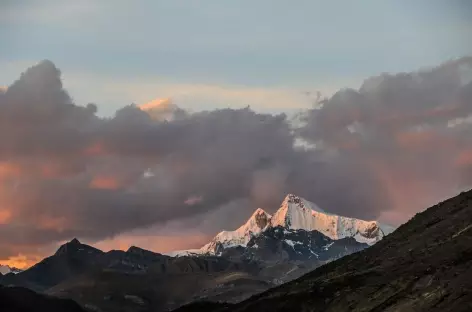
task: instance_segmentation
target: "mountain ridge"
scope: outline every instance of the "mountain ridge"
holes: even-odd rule
[[[223,231],[217,234],[214,239],[202,247],[199,252],[203,253],[218,254],[219,247],[218,244],[224,245],[224,248],[239,246],[246,246],[252,237],[252,236],[257,235],[263,231],[270,223],[272,216],[265,211],[261,208],[258,208],[245,223],[237,229],[233,231]]]
[[[218,301],[238,302],[263,291],[291,280],[323,264],[368,247],[366,243],[360,243],[351,237],[334,240],[317,230],[296,229],[270,224],[273,216],[260,208],[255,210],[246,223],[231,233],[227,232],[219,236],[227,239],[225,247],[219,241],[215,245],[215,252],[193,253],[189,251],[184,255],[173,257],[132,246],[126,250],[113,250],[106,252],[82,243],[75,238],[59,247],[53,255],[44,259],[29,269],[17,275],[10,274],[0,277],[0,284],[8,286],[21,286],[40,292],[65,298],[71,298],[83,305],[96,307],[106,311],[118,311],[124,305],[133,311],[147,307],[174,308],[199,299]]]
[[[234,231],[223,231],[219,233],[208,243],[199,249],[177,251],[170,254],[175,255],[221,254],[222,250],[226,248],[232,248],[238,246],[246,247],[253,236],[259,235],[271,227],[281,227],[292,230],[318,231],[332,239],[336,240],[349,237],[353,237],[356,241],[370,245],[374,244],[393,231],[394,227],[383,224],[377,221],[369,221],[353,218],[341,216],[326,212],[315,204],[293,194],[287,194],[279,208],[272,216],[261,208],[258,208],[244,224]]]
[[[0,275],[4,275],[12,273],[13,274],[17,274],[23,271],[24,270],[18,269],[18,268],[7,265],[0,265]]]
[[[314,204],[293,195],[288,195],[277,212],[280,218],[275,218],[261,208],[256,209],[248,220],[235,231],[224,231],[219,233],[214,241],[206,245],[207,252],[189,250],[174,257],[132,246],[125,250],[113,250],[106,252],[82,243],[75,238],[59,247],[53,255],[44,259],[29,269],[16,275],[10,274],[0,277],[0,283],[7,286],[21,286],[51,295],[74,299],[82,305],[90,305],[108,311],[118,311],[124,305],[133,311],[153,306],[164,308],[174,308],[196,300],[226,301],[235,303],[280,284],[290,281],[319,266],[368,247],[366,243],[360,242],[353,236],[332,239],[321,231],[322,227],[317,228],[312,219],[314,213],[321,213],[330,217],[340,217],[326,213]]]
[[[438,204],[416,215],[392,233],[373,246],[322,266],[299,278],[233,305],[224,304],[211,306],[205,311],[245,312],[312,311],[341,312],[358,312],[362,311],[381,312],[409,311],[424,312],[464,312],[472,310],[472,227],[472,191],[468,191]],[[190,305],[175,311],[200,311]]]

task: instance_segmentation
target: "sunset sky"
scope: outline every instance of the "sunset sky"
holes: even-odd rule
[[[54,251],[58,245],[74,237],[106,250],[134,245],[160,252],[201,246],[218,231],[235,228],[261,206],[272,213],[287,192],[299,194],[330,212],[399,225],[420,210],[471,186],[472,178],[472,28],[472,4],[468,1],[296,1],[260,0],[256,1],[176,0],[142,1],[6,1],[0,2],[0,256],[0,263],[26,267]],[[319,90],[323,101],[313,108]],[[304,148],[294,144],[295,140],[304,142]]]

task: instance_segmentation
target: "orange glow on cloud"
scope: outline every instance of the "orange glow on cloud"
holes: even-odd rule
[[[47,163],[45,164],[41,164],[39,170],[40,173],[42,177],[51,179],[54,178],[60,178],[66,176],[62,170],[61,171],[60,165],[55,164],[51,163]]]
[[[67,175],[66,171],[63,170],[61,163],[55,163],[51,161],[44,161],[42,160],[25,164],[14,162],[0,162],[0,178],[16,178],[20,177],[33,176],[37,175],[44,178],[61,178]]]
[[[409,131],[405,132],[400,132],[395,135],[396,140],[399,145],[405,148],[414,148],[425,143],[429,143],[434,142],[435,138],[432,134],[432,133],[424,131]]]
[[[186,235],[142,235],[138,236],[132,235],[121,235],[111,239],[101,241],[93,245],[97,248],[107,251],[114,249],[125,250],[132,246],[136,246],[145,249],[161,253],[184,249],[199,248],[205,244],[208,241],[209,237],[201,233],[190,233]]]
[[[455,165],[458,166],[465,166],[472,165],[472,150],[468,149],[470,150],[467,150],[461,151],[455,159]]]
[[[114,190],[119,189],[122,185],[122,184],[117,178],[110,176],[99,176],[94,178],[93,178],[89,185],[90,188],[99,189]]]
[[[0,162],[0,178],[5,177],[17,176],[21,174],[21,168],[19,165],[7,162]]]
[[[39,256],[28,256],[21,254],[17,256],[14,256],[10,257],[6,260],[0,261],[1,266],[2,265],[7,265],[11,267],[15,267],[21,269],[25,269],[30,267],[38,262],[43,258]]]
[[[162,99],[156,99],[147,103],[139,105],[138,107],[142,110],[144,110],[144,111],[159,107],[161,106],[165,106],[171,104],[171,99],[169,98],[166,98]]]
[[[103,143],[99,142],[95,142],[84,150],[84,154],[87,156],[97,156],[106,154],[106,151],[104,146]]]
[[[392,170],[388,170],[387,168],[377,168],[376,172],[377,176],[386,190],[392,206],[391,210],[383,213],[383,217],[387,218],[388,222],[395,224],[401,223],[405,221],[405,217],[410,211],[410,207],[414,206],[414,200],[417,196],[417,192],[421,185],[412,179],[399,179]],[[402,182],[399,185],[398,182]]]
[[[418,177],[406,169],[403,170],[388,163],[384,163],[379,161],[370,160],[370,163],[379,181],[383,186],[387,193],[387,197],[386,202],[391,202],[391,210],[382,212],[382,216],[386,222],[394,224],[400,224],[408,220],[419,207],[426,208],[440,200],[443,195],[434,180]]]
[[[130,246],[135,246],[155,252],[162,253],[178,250],[195,248],[199,248],[204,245],[211,238],[199,232],[193,232],[177,235],[131,235],[123,234],[111,239],[104,240],[94,243],[89,243],[83,240],[83,243],[91,245],[104,251],[117,250],[127,250]],[[36,246],[29,246],[28,249],[33,250],[37,250],[33,253],[19,253],[15,256],[8,257],[7,259],[0,259],[0,264],[18,268],[25,269],[32,266],[48,256],[54,253],[54,249],[67,242],[67,240],[58,243],[53,246],[48,246],[52,249],[37,249]],[[57,226],[56,221],[51,221],[50,226]]]
[[[395,134],[395,139],[398,145],[403,148],[410,149],[437,149],[439,148],[444,149],[453,147],[454,143],[455,143],[453,139],[447,137],[434,132],[428,131],[403,131]]]
[[[11,219],[12,215],[10,211],[5,209],[1,209],[3,210],[0,210],[0,224],[7,224]]]

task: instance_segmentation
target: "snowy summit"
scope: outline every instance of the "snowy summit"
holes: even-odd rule
[[[233,231],[223,231],[219,233],[208,243],[200,249],[173,252],[172,256],[179,256],[193,254],[220,254],[223,249],[240,246],[246,247],[251,238],[260,234],[266,231],[270,228],[279,227],[289,230],[294,230],[317,231],[333,240],[337,240],[349,237],[353,237],[358,242],[373,245],[395,229],[391,226],[383,225],[376,221],[368,221],[347,217],[337,215],[326,212],[313,203],[292,194],[288,194],[283,201],[280,207],[273,216],[260,208],[255,211],[245,224]]]
[[[334,240],[350,237],[354,237],[359,242],[371,245],[382,239],[386,235],[394,229],[388,226],[383,226],[376,221],[368,221],[331,214],[324,211],[313,203],[292,194],[288,194],[285,198],[281,206],[274,215],[271,221],[272,226],[281,226],[285,228],[295,230],[302,229],[308,231],[316,230]]]
[[[218,245],[222,244],[221,245],[225,248],[239,246],[246,246],[250,239],[255,235],[259,234],[264,230],[270,225],[271,215],[266,212],[262,209],[258,208],[249,219],[246,223],[234,231],[223,231],[217,234],[217,236],[210,242],[201,248],[202,253],[217,253]]]

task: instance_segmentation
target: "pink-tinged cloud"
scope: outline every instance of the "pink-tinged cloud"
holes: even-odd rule
[[[106,154],[106,150],[103,143],[101,142],[94,142],[92,143],[84,149],[83,154],[86,156],[101,156]]]
[[[196,247],[216,232],[234,227],[258,206],[273,212],[287,192],[299,194],[330,212],[367,219],[383,216],[398,224],[441,197],[454,195],[457,189],[471,185],[472,124],[465,123],[449,128],[449,121],[472,114],[472,84],[463,84],[457,69],[464,63],[472,63],[472,58],[464,58],[424,71],[379,76],[368,80],[357,90],[341,90],[315,108],[302,113],[301,123],[295,125],[284,115],[259,114],[249,109],[223,109],[190,114],[165,101],[142,107],[131,105],[119,109],[112,118],[99,118],[96,105],[77,106],[63,87],[59,71],[49,60],[29,69],[0,96],[0,260],[22,255],[46,255],[39,249],[74,237],[95,242],[118,236],[109,246],[136,245],[158,251]],[[170,235],[153,237],[119,236],[134,230],[163,225],[174,221],[187,222],[195,226],[195,242],[187,235]],[[197,227],[215,211],[225,211],[215,217],[211,234]],[[294,142],[300,138],[315,146],[311,149],[294,149]],[[165,121],[161,118],[170,112],[174,119]],[[144,179],[142,173],[149,169],[153,172]]]
[[[461,151],[456,155],[455,156],[454,164],[459,167],[470,166],[472,166],[472,148],[470,149],[466,149]]]
[[[8,209],[2,208],[0,211],[0,225],[4,224],[8,224],[10,222],[12,215],[11,211]]]
[[[147,103],[139,105],[138,108],[147,113],[152,120],[157,121],[172,121],[177,118],[181,118],[186,115],[185,111],[181,109],[176,105],[172,101],[169,97],[164,99],[156,99]]]
[[[179,235],[121,235],[115,238],[101,241],[93,244],[96,247],[102,250],[107,251],[115,249],[122,250],[126,250],[132,246],[136,246],[159,253],[163,253],[178,250],[194,248],[198,248],[207,243],[211,236],[196,232]]]
[[[18,255],[9,257],[8,259],[4,260],[0,260],[0,265],[6,265],[20,269],[26,269],[30,267],[40,261],[45,256],[41,255],[28,255],[20,254]]]
[[[163,99],[156,99],[144,104],[142,104],[138,106],[141,110],[148,111],[154,109],[158,109],[160,108],[169,106],[172,103],[170,98],[165,98]]]
[[[192,206],[203,201],[203,196],[192,196],[188,198],[184,201],[184,205],[185,204],[189,206]]]
[[[121,181],[116,177],[110,176],[98,176],[93,178],[90,182],[89,187],[95,189],[112,190],[116,190],[123,186]]]

